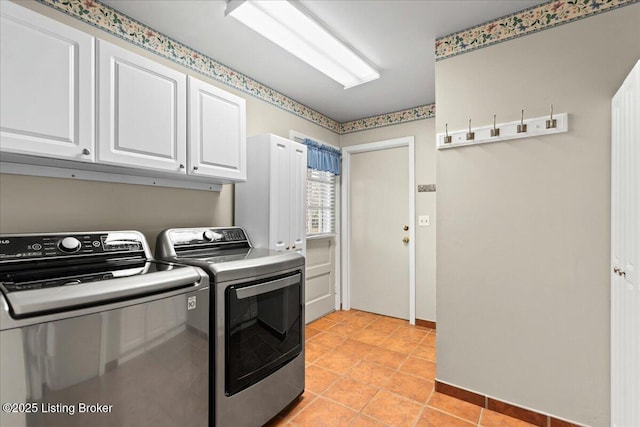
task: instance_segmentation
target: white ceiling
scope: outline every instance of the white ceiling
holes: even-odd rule
[[[541,3],[546,1],[516,0],[323,0],[300,0],[302,4],[337,36],[351,45],[368,59],[381,73],[380,79],[346,90],[342,86],[225,14],[226,0],[101,0],[102,2],[246,75],[339,122],[345,122],[435,102],[434,65],[434,45],[435,39]]]

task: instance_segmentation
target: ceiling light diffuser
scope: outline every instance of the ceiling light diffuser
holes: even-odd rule
[[[298,6],[289,1],[277,0],[229,0],[225,14],[231,16],[250,28],[341,84],[347,89],[379,78],[380,74],[351,49],[333,35]]]

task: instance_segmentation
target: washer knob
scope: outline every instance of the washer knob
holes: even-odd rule
[[[73,253],[78,251],[81,247],[81,242],[74,237],[66,237],[58,243],[58,248],[62,251],[68,253]]]
[[[206,230],[205,232],[204,230],[203,237],[204,239],[209,241],[213,241],[215,234],[214,232],[210,230]]]

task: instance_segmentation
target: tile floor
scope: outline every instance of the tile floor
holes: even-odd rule
[[[491,427],[506,426],[523,427],[529,424],[434,391],[436,359],[436,331],[425,327],[411,326],[406,321],[355,310],[334,312],[306,326],[306,389],[302,397],[271,421],[267,426],[402,426]]]

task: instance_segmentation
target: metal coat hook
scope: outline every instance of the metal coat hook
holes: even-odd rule
[[[525,109],[521,110],[521,120],[519,125],[517,125],[517,133],[523,133],[527,132],[527,126],[528,125],[524,124],[524,110]]]
[[[448,136],[448,125],[446,122],[445,126],[445,130],[444,143],[447,144],[452,142],[452,138],[449,134]]]
[[[551,104],[550,115],[550,119],[546,120],[546,129],[556,128],[557,126],[557,120],[553,118],[553,104]]]
[[[491,137],[495,137],[500,135],[500,129],[498,128],[496,128],[496,116],[494,113],[493,118],[493,129],[491,129],[490,133]]]
[[[474,140],[475,136],[475,132],[472,132],[471,129],[471,119],[469,119],[469,123],[468,132],[466,135],[466,139],[467,141],[472,140]]]

